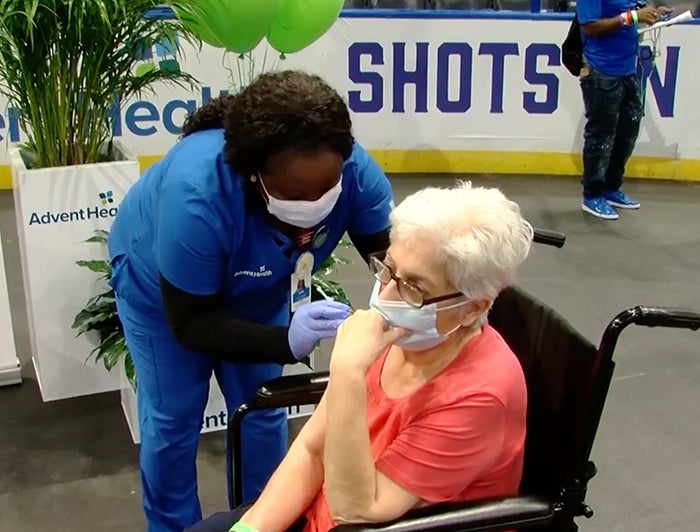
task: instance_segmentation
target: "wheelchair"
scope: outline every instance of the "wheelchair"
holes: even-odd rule
[[[592,518],[593,511],[586,502],[588,484],[598,471],[590,456],[615,367],[613,354],[621,332],[630,325],[700,330],[700,314],[675,308],[637,306],[620,312],[607,326],[597,347],[577,331],[558,313],[517,286],[511,286],[500,293],[489,314],[489,323],[501,334],[521,363],[527,383],[528,403],[524,467],[519,496],[462,503],[440,504],[411,511],[398,520],[383,524],[344,525],[334,528],[334,532],[362,532],[366,531],[395,532],[498,532],[520,530],[535,530],[543,532],[577,532],[576,518]],[[248,412],[264,409],[319,404],[330,376],[327,371],[307,374],[281,377],[263,384],[249,403],[240,406],[230,417],[227,429],[230,504],[233,509],[242,503],[242,480],[241,431],[243,419]],[[565,240],[563,234],[536,228],[534,242],[563,247]]]

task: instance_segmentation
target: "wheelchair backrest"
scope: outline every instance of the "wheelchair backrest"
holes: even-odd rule
[[[527,430],[524,472],[521,488],[522,494],[538,494],[556,498],[564,486],[581,473],[582,459],[585,453],[585,442],[592,427],[586,427],[590,409],[590,385],[594,375],[597,349],[556,312],[517,287],[509,287],[499,295],[489,314],[489,323],[500,333],[519,359],[526,379],[528,392]]]

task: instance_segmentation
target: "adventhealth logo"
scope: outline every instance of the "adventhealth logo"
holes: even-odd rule
[[[234,278],[242,275],[243,276],[257,278],[263,277],[267,277],[271,276],[273,272],[271,270],[267,270],[265,265],[260,266],[258,271],[245,270],[236,272],[234,274]]]
[[[102,205],[105,205],[113,203],[113,192],[110,190],[107,191],[99,193],[99,197],[101,200]]]
[[[137,63],[135,74],[138,76],[146,74],[150,71],[157,69],[170,72],[180,72],[180,66],[176,58],[176,54],[179,46],[179,39],[176,33],[169,36],[165,36],[161,41],[154,43],[154,45],[145,47],[136,51],[134,58]]]
[[[46,225],[60,223],[76,222],[103,219],[114,218],[118,211],[118,207],[114,205],[114,195],[112,190],[105,190],[98,194],[99,201],[101,205],[87,206],[71,211],[65,211],[53,212],[49,211],[41,212],[32,212],[29,218],[29,226],[36,225]]]

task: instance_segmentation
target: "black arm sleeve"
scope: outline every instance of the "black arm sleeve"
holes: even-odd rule
[[[160,287],[163,304],[170,328],[177,342],[186,348],[234,363],[266,363],[293,364],[297,362],[290,349],[287,337],[288,328],[259,324],[231,317],[223,308],[223,299],[222,295],[200,296],[181,291],[160,275]]]
[[[351,241],[365,262],[369,264],[369,256],[374,253],[387,251],[390,243],[389,233],[390,235],[390,228],[386,229],[375,233],[364,235],[349,235]]]

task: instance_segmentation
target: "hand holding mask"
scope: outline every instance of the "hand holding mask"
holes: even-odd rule
[[[411,331],[412,333],[396,339],[394,344],[408,351],[421,351],[433,348],[442,343],[454,332],[458,329],[459,325],[450,331],[440,334],[437,329],[437,304],[434,303],[417,308],[401,300],[387,300],[379,299],[379,291],[382,283],[376,282],[370,300],[370,307],[382,315],[389,324]],[[439,309],[446,310],[464,305],[464,300],[454,305]]]
[[[408,331],[400,327],[391,326],[382,315],[374,310],[357,310],[342,323],[337,332],[335,344],[331,358],[331,368],[354,369],[360,369],[365,372],[382,353],[398,339],[406,335]]]

